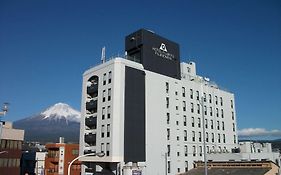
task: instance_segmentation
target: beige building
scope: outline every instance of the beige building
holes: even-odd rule
[[[1,128],[0,137],[0,174],[19,174],[20,172],[20,161],[22,148],[22,144],[24,139],[24,130],[14,129],[13,130],[12,123],[8,122],[2,122],[3,124]]]

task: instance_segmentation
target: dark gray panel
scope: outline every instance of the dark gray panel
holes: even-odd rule
[[[126,67],[125,70],[125,110],[124,133],[124,162],[136,162],[145,161],[145,72],[130,67]]]

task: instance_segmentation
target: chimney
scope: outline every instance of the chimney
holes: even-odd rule
[[[59,143],[64,143],[64,137],[59,137]]]

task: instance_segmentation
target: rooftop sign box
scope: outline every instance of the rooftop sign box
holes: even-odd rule
[[[164,38],[148,30],[141,29],[127,36],[125,40],[125,49],[129,57],[133,60],[142,64],[146,70],[147,70],[168,76],[174,78],[180,79],[180,66],[179,49],[179,45],[174,42]]]

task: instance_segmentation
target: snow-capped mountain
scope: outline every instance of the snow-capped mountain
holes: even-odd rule
[[[34,141],[53,142],[57,142],[59,137],[65,137],[65,140],[71,142],[78,142],[79,138],[80,124],[80,113],[67,104],[63,103],[58,103],[54,105],[41,112],[40,113],[24,119],[13,122],[14,128],[23,129],[25,130],[25,141]]]
[[[43,119],[54,120],[59,120],[63,119],[67,121],[81,122],[80,121],[80,112],[72,108],[67,104],[63,103],[57,103],[41,113],[44,117]]]

